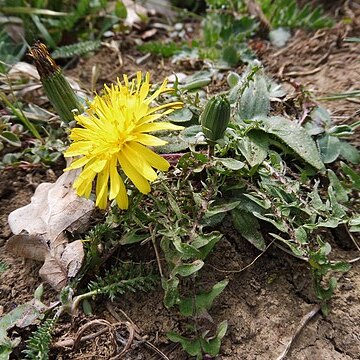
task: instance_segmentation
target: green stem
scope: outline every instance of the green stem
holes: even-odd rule
[[[10,108],[13,113],[24,125],[31,133],[34,136],[38,139],[42,140],[41,136],[35,127],[25,116],[21,111],[22,110],[18,111],[18,110],[8,99],[4,93],[0,91],[0,98],[4,103],[4,104]]]

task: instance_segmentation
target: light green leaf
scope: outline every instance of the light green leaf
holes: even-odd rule
[[[247,240],[258,249],[263,251],[266,247],[264,239],[260,231],[260,226],[258,221],[255,216],[245,211],[239,209],[235,209],[231,212],[232,220],[233,224],[236,230]]]
[[[202,348],[205,353],[209,355],[214,357],[219,354],[220,349],[221,345],[221,340],[225,335],[227,330],[228,324],[229,323],[225,320],[218,325],[215,338],[209,339],[210,340],[203,338],[200,339]]]
[[[177,110],[176,110],[167,116],[167,119],[172,122],[177,123],[184,123],[188,122],[193,118],[193,114],[191,110],[189,108],[185,107],[184,108]]]
[[[299,227],[295,229],[295,237],[298,242],[303,245],[306,244],[307,244],[308,238],[306,230],[305,231],[304,227]]]
[[[335,197],[337,201],[342,202],[344,203],[348,201],[348,197],[346,189],[344,188],[336,175],[331,169],[330,169],[327,170],[328,174],[328,177],[333,188],[335,193]]]
[[[245,165],[244,163],[238,160],[231,158],[217,158],[215,159],[228,169],[236,171],[242,169]]]
[[[127,15],[128,14],[127,9],[122,0],[117,0],[115,6],[115,15],[121,19],[126,19]]]
[[[356,147],[345,141],[341,141],[340,144],[340,154],[345,160],[354,164],[359,164],[360,162],[360,153]]]
[[[199,250],[198,250],[192,245],[182,242],[180,238],[177,237],[173,239],[172,243],[180,255],[181,253],[181,257],[183,260],[187,260],[193,258],[200,258],[201,254]]]
[[[249,81],[247,86],[240,97],[237,102],[237,108],[240,121],[241,120],[250,120],[260,116],[267,116],[270,110],[270,100],[268,88],[267,79],[263,73],[262,69],[253,75],[253,80]],[[248,73],[243,79],[243,85],[248,81],[247,77]]]
[[[227,77],[227,82],[231,89],[232,88],[234,87],[240,82],[241,78],[237,73],[230,71]]]
[[[321,211],[326,211],[327,209],[326,205],[323,202],[320,196],[318,191],[319,181],[316,181],[312,191],[309,195],[309,196],[311,199],[311,204],[316,210]]]
[[[355,215],[350,219],[348,223],[349,227],[349,231],[352,232],[360,232],[360,215],[356,214],[358,215]]]
[[[278,235],[273,233],[269,233],[269,235],[270,235],[276,239],[279,240],[288,246],[291,250],[295,256],[304,256],[304,252],[300,247],[296,247],[290,240],[287,240]]]
[[[328,188],[328,194],[331,205],[332,214],[335,218],[340,219],[344,218],[346,215],[345,207],[338,203],[334,189],[332,185],[331,184]]]
[[[240,140],[237,145],[242,154],[245,158],[251,167],[261,164],[266,158],[269,144],[268,139],[268,135],[261,131],[255,130],[251,130],[253,131],[248,132],[246,136]]]
[[[323,227],[328,228],[337,228],[340,223],[342,223],[344,222],[339,219],[334,218],[330,218],[324,221],[321,221],[317,224],[316,225],[317,228]]]
[[[325,133],[322,137],[317,140],[318,145],[320,150],[322,161],[326,164],[331,163],[337,159],[339,157],[340,153],[341,146],[341,142],[337,137],[331,136]]]
[[[323,107],[317,107],[316,109],[311,112],[310,116],[314,122],[324,126],[324,127],[328,128],[331,124],[332,120],[331,121],[331,116],[327,109]]]
[[[192,90],[200,88],[208,85],[211,81],[211,73],[208,71],[203,70],[205,71],[200,71],[192,75],[188,76],[184,79],[184,84],[178,87],[184,90]]]
[[[273,116],[271,117],[258,119],[263,122],[263,130],[268,133],[273,135],[283,142],[306,162],[318,170],[324,169],[324,165],[322,161],[318,150],[314,141],[308,134],[306,130],[296,123],[283,117],[277,116]]]

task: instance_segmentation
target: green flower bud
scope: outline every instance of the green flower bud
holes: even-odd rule
[[[209,100],[205,107],[205,108],[200,117],[200,121],[202,128],[203,133],[209,141],[214,142],[222,138],[229,123],[230,117],[230,103],[224,95],[218,95],[220,96],[215,96]]]
[[[30,49],[30,54],[33,58],[41,80],[44,89],[47,96],[58,114],[64,122],[68,123],[74,120],[73,110],[78,110],[81,114],[84,110],[75,93],[64,76],[61,69],[51,57],[46,46],[40,42],[36,42],[34,46]]]

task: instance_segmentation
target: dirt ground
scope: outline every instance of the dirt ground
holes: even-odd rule
[[[272,246],[260,257],[258,251],[231,231],[227,230],[226,235],[209,258],[201,279],[204,285],[228,278],[230,282],[211,310],[215,323],[228,319],[229,327],[218,359],[229,360],[274,360],[279,358],[304,318],[316,305],[316,299],[313,293],[309,269],[305,263]],[[360,44],[340,42],[343,35],[360,37],[360,24],[353,21],[352,25],[337,25],[334,29],[315,32],[297,31],[284,49],[278,50],[264,41],[258,54],[268,73],[294,91],[294,81],[303,85],[319,98],[325,95],[359,89],[360,79]],[[323,317],[319,311],[303,329],[291,347],[287,359],[351,360],[360,359],[360,265],[356,261],[349,272],[338,277],[338,286],[330,303],[331,311],[328,317]],[[186,323],[182,322],[176,313],[165,309],[162,302],[163,293],[160,287],[147,294],[126,295],[110,304],[105,300],[93,303],[94,315],[90,317],[80,315],[72,320],[64,319],[56,330],[55,343],[75,334],[80,326],[94,319],[105,319],[111,322],[130,319],[138,327],[140,335],[161,350],[169,359],[183,360],[187,359],[180,347],[168,341],[165,334],[169,331],[185,332]],[[107,48],[102,48],[92,57],[81,61],[67,73],[86,86],[91,84],[91,69],[95,64],[101,69],[97,84],[111,81],[122,73],[130,73],[139,69],[152,71],[154,81],[160,81],[172,72],[185,71],[183,67],[152,57],[135,66],[136,50],[121,52],[123,64],[119,63],[119,53]],[[56,177],[53,171],[35,168],[26,170],[7,170],[0,176],[0,246],[12,235],[7,224],[7,215],[13,210],[28,203],[39,181],[54,181]],[[40,265],[12,258],[0,249],[0,258],[6,260],[11,268],[0,276],[0,311],[7,312],[30,298],[41,280],[37,274]],[[107,336],[103,335],[95,339],[82,343],[76,353],[69,348],[53,348],[52,359],[108,359],[112,348]],[[352,122],[360,119],[358,112],[360,105],[357,99],[320,102],[330,110],[334,119],[340,122]],[[134,360],[163,359],[145,341],[134,341],[134,345],[124,358]],[[353,259],[359,256],[358,252],[343,245],[335,233],[331,241],[334,259]],[[49,302],[57,297],[49,288],[45,288],[45,297]],[[355,20],[360,18],[360,8],[354,8],[352,14]],[[353,141],[359,144],[358,135]]]

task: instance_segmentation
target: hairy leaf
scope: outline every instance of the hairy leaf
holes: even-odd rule
[[[280,116],[274,116],[266,118],[261,118],[263,125],[263,130],[268,133],[273,135],[283,142],[305,161],[318,170],[324,169],[324,165],[322,161],[318,150],[314,141],[308,134],[304,128],[292,121]]]

